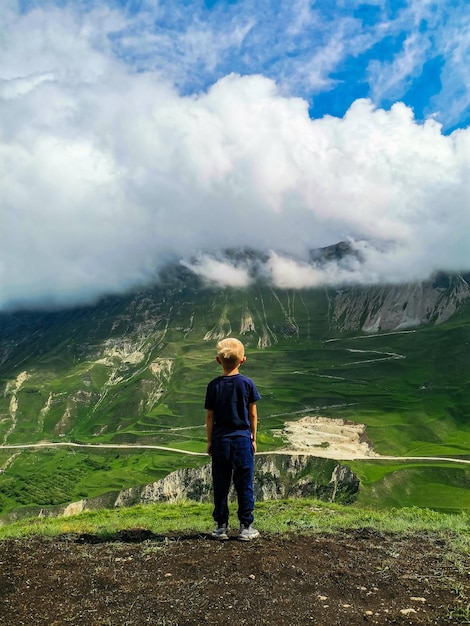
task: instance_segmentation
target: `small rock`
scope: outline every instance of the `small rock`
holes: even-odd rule
[[[257,577],[253,574],[250,574],[248,577],[249,579],[253,580]]]
[[[406,608],[408,609],[401,609],[400,612],[402,614],[408,616],[408,615],[417,613],[415,609],[411,608]]]
[[[409,600],[413,601],[425,603],[426,601],[427,600],[423,597],[415,597],[413,596],[409,598],[411,599]]]

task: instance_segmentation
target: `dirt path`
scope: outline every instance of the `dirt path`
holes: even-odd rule
[[[342,461],[353,460],[395,460],[402,461],[413,460],[450,462],[464,464],[470,464],[470,460],[452,457],[434,456],[395,456],[381,455],[375,452],[371,443],[367,438],[365,425],[352,422],[337,418],[336,419],[319,416],[307,416],[296,421],[286,422],[283,429],[275,431],[275,434],[285,440],[287,446],[283,448],[257,454],[277,454],[285,455],[300,454]],[[198,452],[164,446],[140,444],[92,444],[68,442],[48,442],[44,441],[30,444],[1,445],[0,450],[14,450],[65,447],[92,449],[133,449],[137,450],[142,449],[159,450],[194,456],[207,456],[205,452]]]
[[[62,447],[85,448],[98,450],[101,449],[134,449],[138,450],[143,449],[148,449],[168,451],[183,454],[197,456],[207,456],[206,452],[196,452],[170,447],[154,445],[150,445],[140,444],[136,445],[132,444],[91,444],[68,442],[40,442],[36,443],[28,444],[1,445],[0,450],[17,449],[30,449]]]

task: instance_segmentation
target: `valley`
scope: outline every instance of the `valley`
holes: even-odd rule
[[[444,510],[469,509],[470,403],[466,391],[470,377],[468,353],[470,317],[467,281],[456,277],[430,285],[393,288],[394,307],[385,288],[291,291],[257,284],[246,290],[209,288],[180,270],[160,286],[119,298],[109,298],[89,307],[51,312],[26,312],[0,316],[0,474],[0,505],[2,512],[57,505],[155,481],[180,468],[198,467],[206,462],[203,402],[206,383],[218,374],[213,351],[217,339],[230,333],[243,339],[248,359],[243,371],[255,380],[261,393],[258,451],[262,454],[293,451],[346,460],[361,478],[360,503],[383,507],[412,503]],[[293,446],[281,432],[287,427],[297,429],[311,416],[365,425],[364,443],[370,442],[371,448],[340,448],[322,432],[320,442],[310,443],[304,430]],[[419,305],[416,294],[427,295]]]

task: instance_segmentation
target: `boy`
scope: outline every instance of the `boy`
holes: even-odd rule
[[[228,495],[232,479],[237,494],[238,504],[238,516],[240,523],[239,541],[248,541],[259,536],[259,532],[253,527],[254,493],[253,489],[254,457],[256,450],[257,416],[256,402],[260,396],[253,381],[239,373],[239,366],[246,361],[243,344],[238,339],[228,338],[217,343],[217,362],[222,366],[223,374],[210,382],[207,387],[205,406],[206,411],[207,451],[212,457],[212,475],[214,494],[214,506],[213,517],[217,525],[211,536],[220,540],[228,540]]]

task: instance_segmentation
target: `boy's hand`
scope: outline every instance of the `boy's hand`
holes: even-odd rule
[[[257,451],[257,446],[256,441],[252,440],[252,444],[254,453],[258,452]]]

